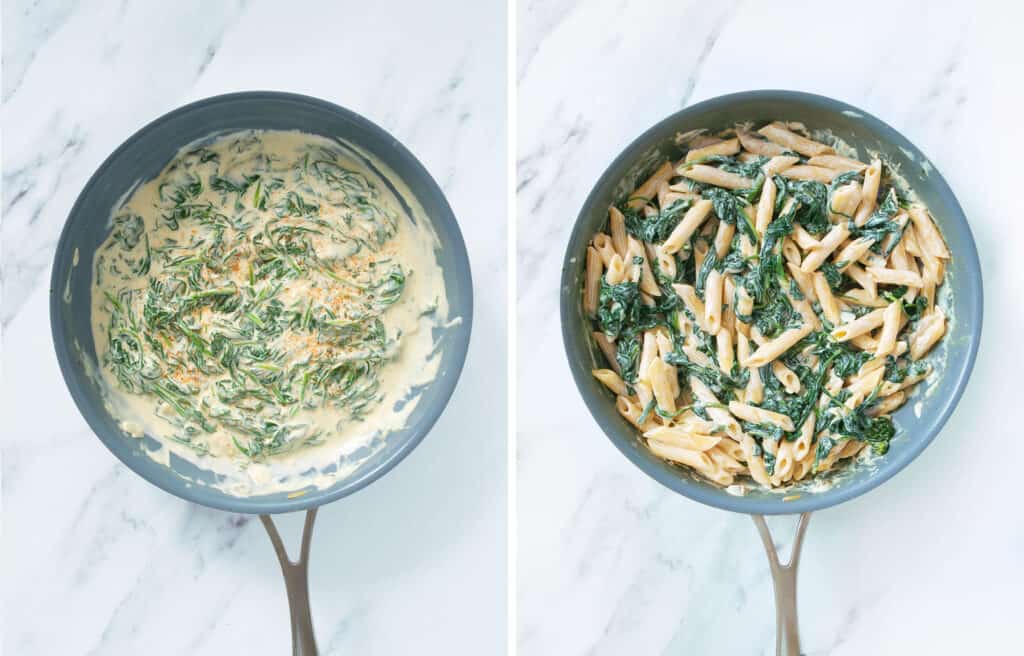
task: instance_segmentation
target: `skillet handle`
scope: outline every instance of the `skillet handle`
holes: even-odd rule
[[[280,563],[285,582],[288,597],[291,622],[293,656],[319,656],[312,624],[308,586],[308,568],[310,544],[317,508],[307,510],[302,537],[300,555],[298,561],[290,560],[281,538],[270,515],[260,515],[261,520],[271,540]]]
[[[774,586],[777,625],[776,644],[776,656],[801,656],[797,609],[797,573],[803,540],[811,513],[805,512],[800,515],[791,551],[789,562],[784,565],[780,563],[779,555],[763,515],[751,515],[759,532],[768,557]]]

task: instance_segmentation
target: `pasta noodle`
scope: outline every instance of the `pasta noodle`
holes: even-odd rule
[[[580,304],[594,326],[593,339],[607,364],[596,363],[591,374],[614,396],[618,412],[640,432],[642,442],[656,457],[694,471],[716,485],[790,486],[829,471],[867,449],[884,454],[897,431],[892,418],[931,371],[924,359],[947,332],[948,317],[934,302],[951,256],[937,224],[924,205],[898,196],[887,164],[876,158],[868,164],[835,152],[851,152],[813,139],[801,124],[772,122],[755,131],[744,128],[691,136],[681,162],[664,161],[637,189],[608,210],[607,226],[587,244]]]

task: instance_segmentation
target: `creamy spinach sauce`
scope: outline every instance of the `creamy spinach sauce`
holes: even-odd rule
[[[256,471],[255,463],[269,463],[344,438],[359,445],[398,425],[411,408],[396,411],[395,403],[435,375],[437,357],[429,328],[447,320],[441,272],[432,251],[437,241],[426,220],[414,223],[404,216],[388,187],[331,141],[299,133],[246,131],[222,137],[208,145],[184,150],[155,179],[139,187],[114,213],[112,232],[94,256],[93,330],[98,359],[114,410],[132,435],[148,434],[177,452],[207,461],[220,458],[235,461],[235,469]]]

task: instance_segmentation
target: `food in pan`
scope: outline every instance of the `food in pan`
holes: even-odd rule
[[[684,135],[683,156],[677,161],[665,161],[627,197],[610,207],[606,229],[594,236],[587,249],[582,304],[593,325],[593,339],[608,364],[592,372],[615,396],[618,411],[641,432],[646,447],[660,458],[687,467],[720,486],[747,485],[748,478],[766,488],[786,486],[833,469],[839,461],[866,453],[884,454],[898,432],[891,416],[932,371],[925,358],[946,333],[947,315],[937,298],[951,254],[927,208],[878,157],[861,163],[846,144],[830,135],[816,140],[801,124],[774,122],[761,126],[739,125],[714,135],[703,133]]]
[[[296,132],[250,130],[226,135],[203,145],[184,148],[155,178],[136,187],[113,212],[111,233],[96,252],[93,265],[92,332],[108,404],[127,432],[155,439],[164,458],[171,452],[207,466],[216,461],[232,463],[219,472],[246,471],[255,482],[281,473],[268,465],[327,445],[328,460],[339,468],[338,454],[352,453],[400,426],[415,405],[416,389],[436,376],[438,357],[431,329],[448,319],[442,274],[434,255],[437,239],[427,219],[416,221],[402,211],[394,189],[354,153],[325,138]],[[294,473],[314,465],[305,455]]]

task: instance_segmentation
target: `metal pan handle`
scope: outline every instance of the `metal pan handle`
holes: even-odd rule
[[[809,522],[810,512],[805,512],[800,515],[788,563],[784,565],[780,563],[779,555],[763,515],[751,515],[759,532],[768,557],[774,586],[777,625],[776,644],[776,656],[801,656],[797,609],[797,574],[803,539]]]
[[[269,515],[260,515],[261,520],[271,540],[280,563],[285,582],[288,597],[291,622],[293,656],[319,656],[311,616],[308,586],[308,568],[310,544],[317,508],[307,510],[302,538],[299,561],[291,561],[273,521]]]

